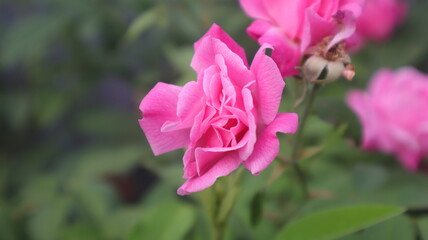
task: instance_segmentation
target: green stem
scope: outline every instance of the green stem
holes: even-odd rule
[[[309,197],[309,193],[306,178],[303,172],[298,163],[298,154],[301,142],[303,131],[307,120],[310,113],[316,97],[318,91],[321,85],[315,83],[310,91],[308,101],[303,111],[302,117],[300,119],[299,125],[299,129],[296,134],[293,145],[291,156],[291,160],[293,168],[296,174],[301,186],[304,198],[306,199]]]
[[[210,199],[206,199],[208,205],[213,204],[206,209],[212,209],[207,212],[211,218],[213,230],[213,240],[223,240],[226,226],[227,223],[236,201],[240,187],[239,187],[243,172],[243,168],[241,167],[232,175],[225,179],[218,180],[212,190],[211,193]],[[210,201],[213,197],[215,201]]]
[[[226,224],[218,222],[214,224],[214,240],[222,240],[224,239],[224,235],[225,225]]]

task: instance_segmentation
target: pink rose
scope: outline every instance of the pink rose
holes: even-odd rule
[[[408,2],[404,0],[367,0],[363,11],[361,15],[357,20],[356,31],[354,35],[351,39],[356,44],[355,49],[359,48],[367,41],[374,41],[379,42],[386,41],[392,33],[395,28],[403,21],[408,9]]]
[[[390,70],[382,70],[375,74],[371,81],[368,91],[364,92],[358,91],[352,91],[348,94],[347,99],[348,104],[357,114],[361,122],[363,130],[363,139],[362,148],[370,150],[377,150],[389,153],[395,154],[404,166],[408,169],[413,171],[417,169],[420,161],[424,156],[428,156],[428,75],[423,74],[412,68],[408,67],[394,72]]]
[[[383,41],[387,39],[397,25],[403,21],[407,13],[408,7],[407,1],[403,0],[367,0],[364,10],[359,18],[358,17],[357,24],[356,33],[361,36],[367,39],[378,41]],[[381,17],[378,15],[381,14]]]
[[[241,163],[253,174],[257,174],[268,166],[279,152],[279,142],[276,136],[276,132],[293,133],[297,130],[298,120],[296,113],[278,113],[281,97],[285,84],[276,65],[272,59],[264,54],[269,45],[263,45],[257,53],[250,68],[248,66],[244,50],[217,25],[213,25],[210,29],[200,40],[195,43],[195,54],[191,63],[192,68],[197,72],[197,81],[192,81],[181,87],[164,83],[158,83],[146,96],[139,105],[143,118],[139,121],[155,155],[181,148],[188,147],[183,157],[185,182],[178,190],[178,194],[183,195],[202,190],[212,185],[218,177],[226,176],[239,167]]]
[[[296,67],[299,66],[303,54],[311,47],[319,43],[326,37],[332,37],[329,46],[330,47],[337,43],[350,37],[355,32],[355,23],[356,19],[361,13],[365,0],[332,0],[330,1],[316,0],[240,0],[241,6],[248,15],[256,20],[250,25],[247,31],[251,37],[257,40],[261,44],[268,43],[275,48],[272,57],[278,65],[284,77],[295,75],[299,73]]]

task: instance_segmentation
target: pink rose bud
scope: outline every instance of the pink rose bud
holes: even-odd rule
[[[307,52],[309,48],[315,46],[328,36],[331,40],[326,51],[335,45],[347,39],[353,35],[355,30],[356,19],[360,16],[365,0],[337,0],[333,1],[313,0],[240,0],[240,4],[246,13],[255,20],[247,29],[248,34],[253,38],[257,40],[260,44],[267,43],[274,47],[272,57],[279,67],[283,77],[293,76],[299,73],[296,67],[300,65],[302,56]]]
[[[218,25],[213,25],[207,33],[194,45],[195,51],[191,64],[192,68],[197,72],[197,81],[188,82],[184,87],[163,83],[159,83],[145,96],[140,105],[142,113],[142,118],[139,122],[155,155],[181,148],[187,148],[183,158],[185,183],[178,189],[178,194],[183,195],[202,190],[213,185],[217,178],[228,175],[242,164],[253,174],[258,174],[270,164],[279,152],[279,141],[276,136],[276,132],[293,133],[297,130],[298,120],[297,113],[278,113],[283,90],[285,85],[278,68],[273,60],[265,54],[265,49],[272,47],[265,43],[257,53],[250,67],[248,66],[244,50],[228,35]]]
[[[350,64],[350,56],[346,53],[344,43],[340,43],[335,45],[331,47],[328,47],[332,39],[328,37],[324,39],[311,50],[309,57],[305,61],[303,65],[303,78],[307,81],[311,83],[317,82],[318,83],[329,83],[338,80],[342,76],[351,81],[355,74],[354,68],[352,64]]]
[[[371,80],[370,84],[367,91],[352,91],[348,93],[347,100],[348,104],[357,115],[361,123],[363,131],[363,138],[362,149],[375,150],[396,155],[404,167],[412,171],[416,170],[420,164],[421,159],[428,156],[428,75],[419,72],[415,69],[407,67],[398,70],[394,72],[386,69],[378,71]]]

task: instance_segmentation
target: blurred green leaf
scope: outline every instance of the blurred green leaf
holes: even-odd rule
[[[75,223],[68,226],[60,233],[61,237],[58,239],[67,240],[77,240],[75,239],[84,240],[103,240],[103,239],[99,232],[94,229],[94,225],[87,221],[81,221],[83,220],[80,221]]]
[[[4,116],[2,116],[13,130],[20,130],[24,129],[24,127],[29,121],[31,113],[31,106],[29,96],[21,93],[14,94],[6,93],[1,95],[0,96],[1,102],[3,103],[1,107],[2,112],[1,110],[0,114]]]
[[[137,121],[137,117],[133,118],[129,115],[125,114],[122,112],[115,110],[98,108],[93,110],[89,111],[80,112],[76,117],[73,123],[76,129],[86,135],[111,138],[117,138],[123,136],[128,136],[134,133],[139,133],[140,129]]]
[[[66,219],[70,206],[71,200],[65,196],[61,196],[56,198],[55,200],[45,204],[45,206],[38,208],[29,219],[28,230],[32,238],[36,240],[55,240],[59,238],[59,235],[64,226]]]
[[[13,230],[15,222],[14,222],[11,216],[11,207],[13,207],[9,205],[1,199],[0,200],[0,237],[6,239],[17,239],[17,238],[14,234]]]
[[[418,227],[421,237],[422,240],[428,240],[428,217],[426,217],[419,219],[417,222]]]
[[[169,240],[181,240],[191,228],[195,220],[195,212],[193,208],[187,205],[176,202],[164,202],[152,208],[148,209],[144,212],[142,214],[143,219],[140,225],[137,226],[126,239],[129,240],[150,239]]]
[[[286,239],[313,240],[325,240],[337,238],[368,227],[402,213],[404,209],[396,206],[380,205],[357,205],[332,209],[312,214],[301,218],[291,223],[280,231],[280,232],[275,239],[279,240]]]
[[[109,218],[109,210],[113,207],[113,202],[116,198],[111,188],[102,182],[90,182],[73,190],[79,204],[81,205],[85,212],[93,222],[102,227],[106,231],[107,222]]]
[[[127,146],[124,146],[106,149],[107,148],[92,148],[84,150],[81,152],[70,156],[70,161],[79,161],[80,164],[78,165],[73,174],[74,174],[71,180],[76,182],[83,181],[87,179],[98,179],[106,174],[123,173],[132,167],[137,165],[146,152],[148,150],[137,145],[131,145]]]
[[[377,240],[381,239],[396,240],[414,240],[416,236],[414,227],[412,223],[409,218],[404,215],[399,216],[395,217],[384,222],[378,224],[365,230],[362,234],[364,240]]]
[[[32,206],[37,207],[42,206],[47,202],[53,201],[56,197],[56,194],[59,188],[59,184],[58,179],[50,174],[45,174],[29,181],[20,191],[23,200],[21,204],[25,206]]]
[[[51,91],[40,91],[37,99],[35,99],[33,108],[36,114],[35,115],[41,127],[46,127],[52,124],[62,116],[68,107],[69,99],[58,91],[53,92]]]
[[[53,15],[34,15],[30,17],[24,18],[19,21],[6,32],[0,46],[1,52],[0,60],[1,64],[8,66],[23,60],[35,60],[43,56],[47,49],[56,37],[57,38],[69,20],[69,16],[66,14],[57,14]]]

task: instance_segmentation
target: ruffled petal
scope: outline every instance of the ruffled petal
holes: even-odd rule
[[[199,40],[194,44],[195,54],[192,60],[191,65],[193,69],[197,72],[202,71],[212,65],[214,65],[215,59],[215,55],[219,54],[223,55],[226,59],[230,59],[241,65],[248,66],[246,58],[245,50],[240,46],[226,33],[217,25],[214,23],[207,33]]]
[[[270,24],[270,23],[264,20],[256,20],[251,23],[251,24],[246,30],[249,36],[254,39],[257,40],[269,30],[274,27]]]
[[[304,17],[304,10],[308,5],[308,1],[301,1],[303,0],[295,1],[273,0],[266,0],[266,7],[272,20],[274,24],[282,29],[287,37],[293,40],[298,39],[300,35],[303,21]]]
[[[275,28],[272,28],[257,40],[262,45],[265,43],[270,44],[274,49],[271,56],[277,65],[280,71],[283,78],[296,75],[300,72],[295,68],[300,65],[300,62],[302,55],[298,46],[285,37],[283,33],[279,29]]]
[[[298,126],[298,115],[294,113],[279,113],[275,119],[271,123],[259,136],[255,145],[253,153],[247,160],[243,162],[244,165],[252,174],[257,175],[269,165],[279,153],[279,141],[276,135],[277,132],[288,133],[296,133]]]
[[[181,119],[186,119],[190,118],[192,119],[200,112],[203,107],[204,100],[204,93],[202,88],[202,84],[194,81],[192,81],[185,84],[178,96],[177,112],[177,116]]]
[[[271,18],[266,10],[265,4],[265,0],[239,0],[239,2],[244,11],[250,16],[254,18],[269,20]]]
[[[213,165],[202,174],[203,175],[193,177],[188,179],[176,192],[180,195],[187,195],[191,193],[203,190],[213,185],[217,178],[229,175],[232,172],[238,168],[241,162],[237,152],[233,151],[234,152],[229,152],[225,154],[220,158],[214,161]]]
[[[184,129],[167,132],[163,132],[161,129],[165,122],[175,122],[179,121],[177,114],[176,116],[178,96],[182,88],[174,85],[162,83],[158,83],[146,96],[142,101],[140,105],[140,109],[142,113],[143,118],[139,120],[140,125],[144,132],[155,155],[159,155],[163,153],[182,148],[187,146],[189,142],[189,137],[190,129]]]
[[[309,47],[314,45],[318,43],[325,37],[334,35],[338,28],[337,24],[331,21],[325,19],[320,16],[311,9],[306,9],[305,14],[304,25],[303,23],[301,42],[300,48],[301,52],[305,52]]]
[[[353,13],[353,12],[346,10],[344,11],[338,11],[334,16],[335,20],[339,22],[341,26],[341,30],[334,36],[327,47],[326,51],[332,47],[336,44],[346,39],[351,37],[355,32],[356,28],[356,18]]]
[[[282,94],[285,84],[277,67],[274,61],[270,57],[266,56],[265,52],[267,48],[272,48],[267,44],[263,44],[262,46],[256,54],[251,66],[251,70],[254,74],[257,80],[258,108],[262,119],[265,125],[270,124],[277,115],[282,96]]]

